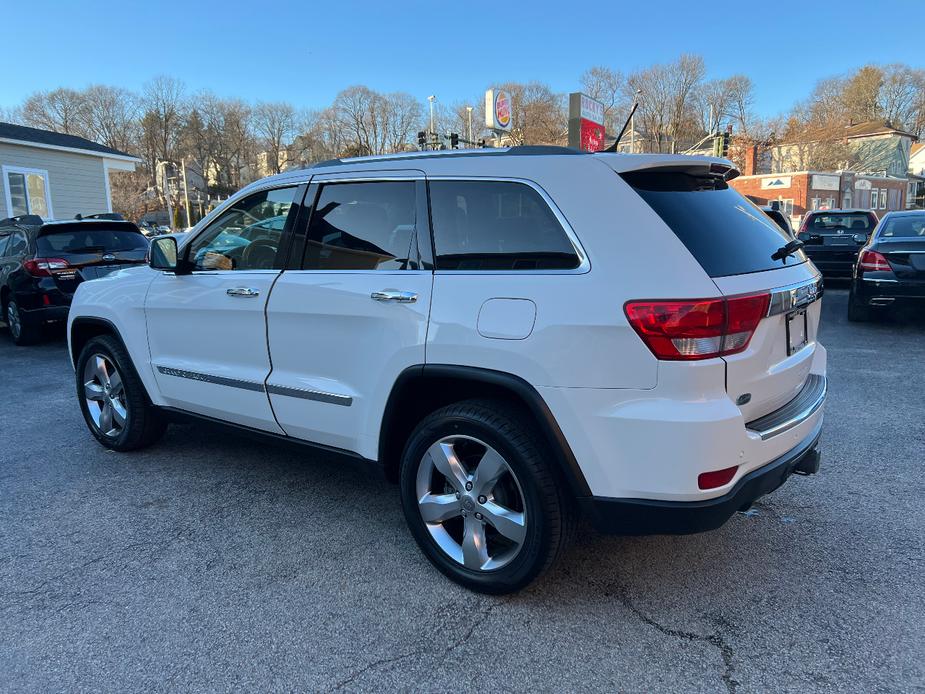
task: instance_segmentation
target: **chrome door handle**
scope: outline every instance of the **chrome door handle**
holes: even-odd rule
[[[226,294],[230,296],[241,297],[255,297],[259,296],[259,290],[252,288],[248,288],[240,287],[238,288],[230,288],[226,290]]]
[[[370,296],[374,300],[382,302],[413,303],[417,301],[417,294],[409,291],[387,290],[373,291]]]

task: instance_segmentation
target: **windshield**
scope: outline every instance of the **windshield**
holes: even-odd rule
[[[42,256],[93,253],[143,251],[147,249],[148,243],[145,237],[139,232],[123,230],[88,229],[73,230],[41,235],[37,238],[36,243],[38,254]]]
[[[847,231],[853,233],[868,233],[873,224],[869,215],[865,213],[847,213],[845,214],[818,214],[812,215],[805,227],[805,232],[820,234],[843,234]]]
[[[878,233],[878,238],[925,238],[925,212],[919,214],[890,216],[884,220]]]
[[[805,262],[807,257],[801,250],[780,260],[773,260],[772,255],[793,239],[760,209],[719,177],[678,172],[636,171],[621,175],[672,230],[711,277],[719,277],[765,271]]]

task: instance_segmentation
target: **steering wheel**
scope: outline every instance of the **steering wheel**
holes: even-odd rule
[[[277,252],[277,248],[276,241],[266,237],[254,240],[243,251],[239,269],[268,269],[272,268]]]

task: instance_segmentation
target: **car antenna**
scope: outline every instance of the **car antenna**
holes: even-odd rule
[[[631,121],[639,105],[639,95],[641,94],[641,90],[637,89],[636,92],[631,110],[619,134],[613,143],[608,147],[599,151],[607,153],[615,153],[619,150],[617,148]]]

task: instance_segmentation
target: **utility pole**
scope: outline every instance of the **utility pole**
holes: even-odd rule
[[[472,115],[473,107],[469,106],[466,107],[468,119],[468,124],[467,139],[471,145],[472,139]]]
[[[435,124],[434,103],[436,99],[436,95],[431,95],[427,97],[429,103],[430,113],[430,131],[431,135],[435,134]]]
[[[185,169],[185,158],[181,158],[182,183],[184,192],[185,206],[186,220],[188,228],[192,226],[191,221],[190,208],[190,204],[188,192],[187,179]]]
[[[630,118],[631,140],[631,153],[635,155],[635,127],[634,122],[635,108]],[[638,104],[639,97],[641,94],[641,90],[637,89],[634,99],[634,102]]]
[[[167,226],[172,229],[173,219],[173,213],[170,199],[169,184],[167,173],[167,166],[169,162],[165,160],[157,162],[156,169],[160,169],[163,165],[162,179],[163,189],[167,208],[168,220]]]

